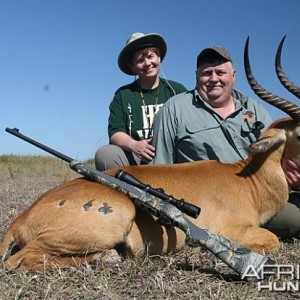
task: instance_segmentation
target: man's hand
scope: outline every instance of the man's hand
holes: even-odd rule
[[[296,188],[299,189],[300,187],[300,166],[298,165],[293,161],[287,158],[282,158],[281,164],[285,174],[287,181],[292,188]]]

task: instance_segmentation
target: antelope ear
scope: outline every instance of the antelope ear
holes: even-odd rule
[[[286,137],[285,130],[276,128],[272,128],[268,130],[258,139],[258,140],[250,145],[250,152],[253,153],[260,153],[265,152],[272,148],[273,146],[277,145],[277,146],[281,145],[286,142]]]

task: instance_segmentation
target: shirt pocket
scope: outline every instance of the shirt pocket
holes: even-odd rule
[[[186,145],[184,146],[188,146],[189,155],[196,159],[193,160],[205,159],[219,160],[222,155],[222,143],[224,143],[220,134],[220,126],[217,124],[212,124],[196,123],[190,123],[185,126],[185,134],[182,134],[183,140]]]

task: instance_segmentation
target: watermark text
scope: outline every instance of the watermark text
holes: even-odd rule
[[[258,287],[259,291],[265,290],[270,291],[300,291],[299,287],[300,273],[300,265],[275,264],[276,265],[264,265],[257,270],[254,266],[250,265],[246,268],[246,270],[242,276],[242,279],[245,279],[254,281],[258,281]]]

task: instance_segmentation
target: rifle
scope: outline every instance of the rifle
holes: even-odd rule
[[[87,179],[97,182],[114,189],[128,196],[133,201],[136,206],[157,217],[158,221],[161,221],[163,225],[170,226],[175,226],[182,230],[186,235],[186,244],[191,247],[196,247],[203,246],[216,256],[242,277],[249,266],[258,273],[259,273],[263,266],[267,265],[271,266],[275,264],[275,261],[263,255],[246,248],[241,245],[222,236],[197,226],[184,216],[183,212],[190,215],[195,218],[199,215],[201,209],[182,200],[178,200],[169,195],[166,195],[162,189],[155,189],[141,182],[130,174],[124,171],[120,170],[115,174],[115,177],[99,171],[88,165],[78,161],[44,145],[20,133],[18,128],[6,128],[7,132],[69,163],[70,168],[82,175]]]

